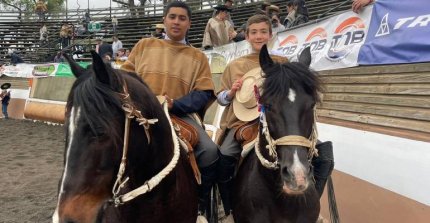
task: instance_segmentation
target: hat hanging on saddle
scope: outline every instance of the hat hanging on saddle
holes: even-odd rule
[[[7,89],[8,89],[12,86],[11,85],[10,83],[5,83],[3,84],[2,84],[0,88],[4,90]]]
[[[155,28],[158,29],[165,29],[165,28],[164,24],[155,24]]]
[[[254,89],[254,85],[260,87],[262,83],[263,79],[261,75],[262,70],[258,67],[251,70],[246,73],[242,78],[242,87],[237,91],[235,96],[233,100],[233,111],[236,116],[239,120],[247,122],[247,121],[251,121],[259,117],[258,105],[255,96]]]

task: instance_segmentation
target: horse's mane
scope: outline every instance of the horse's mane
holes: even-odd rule
[[[107,66],[106,67],[110,81],[110,86],[99,81],[91,68],[86,69],[84,74],[81,74],[72,87],[72,91],[69,95],[66,112],[70,112],[72,106],[77,106],[80,108],[82,117],[89,124],[90,130],[95,136],[100,136],[105,135],[117,139],[119,136],[116,128],[113,127],[117,116],[122,114],[122,104],[119,93],[123,92],[123,84],[125,81],[125,75],[127,75],[144,84],[143,82],[136,74],[118,70],[115,70]]]
[[[286,62],[288,63],[279,64],[277,63],[264,74],[265,81],[262,87],[263,91],[262,98],[283,97],[288,96],[290,87],[300,85],[298,86],[302,86],[306,93],[310,94],[314,97],[316,101],[320,100],[318,93],[322,91],[321,83],[317,73],[311,70],[306,66],[300,63],[296,62]]]

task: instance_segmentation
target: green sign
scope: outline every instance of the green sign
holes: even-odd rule
[[[101,30],[101,26],[100,22],[92,22],[88,24],[88,30],[91,32],[97,32]]]
[[[70,67],[67,63],[60,63],[58,66],[57,71],[55,75],[57,76],[66,77],[73,77],[73,74]],[[78,62],[79,65],[84,68],[88,68],[86,67],[91,63],[87,62]]]

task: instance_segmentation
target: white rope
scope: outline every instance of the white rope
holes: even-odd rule
[[[308,155],[308,159],[311,160],[313,156],[318,156],[318,149],[317,151],[316,146],[318,135],[316,127],[316,109],[314,106],[313,116],[314,114],[314,121],[311,134],[309,138],[304,138],[306,137],[296,135],[284,136],[276,140],[271,137],[268,127],[268,122],[267,124],[265,113],[261,111],[260,118],[260,122],[262,126],[262,131],[268,144],[264,147],[269,150],[269,155],[275,159],[274,163],[268,160],[261,154],[260,148],[260,144],[259,139],[260,133],[258,133],[257,138],[255,145],[255,150],[257,157],[260,161],[263,166],[269,169],[273,169],[275,170],[279,168],[279,163],[276,148],[277,145],[295,145],[307,147],[309,150]]]
[[[123,195],[118,196],[114,197],[114,204],[117,206],[133,199],[150,191],[158,185],[169,173],[175,168],[180,156],[180,151],[178,139],[168,112],[167,103],[163,103],[163,107],[171,128],[172,135],[174,146],[174,153],[172,159],[166,167],[159,173],[153,177],[149,180],[145,182],[145,184]]]

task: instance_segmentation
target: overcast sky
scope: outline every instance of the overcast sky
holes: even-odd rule
[[[80,9],[86,9],[88,4],[88,0],[67,0],[69,10],[70,9],[76,9],[79,7],[80,4]],[[110,0],[89,0],[89,4],[90,8],[108,8],[110,5]],[[112,1],[112,7],[118,7],[118,4]],[[79,2],[79,5],[78,4]]]

